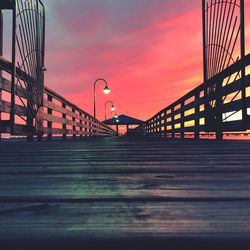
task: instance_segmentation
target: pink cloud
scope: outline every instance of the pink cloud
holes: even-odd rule
[[[83,1],[77,0],[75,4],[57,6],[54,8],[58,32],[53,39],[53,34],[48,34],[50,42],[47,46],[47,64],[48,72],[46,76],[47,85],[64,95],[88,112],[92,113],[93,105],[93,82],[99,77],[104,77],[109,83],[112,90],[110,97],[101,94],[101,86],[98,87],[98,93],[97,108],[99,117],[103,119],[104,113],[103,106],[105,101],[111,99],[117,106],[118,112],[128,114],[143,119],[147,119],[163,108],[202,82],[202,46],[201,23],[201,10],[200,1],[189,1],[190,8],[186,1],[158,1],[158,5],[146,1],[138,0],[133,9],[129,6],[130,1],[117,1],[111,8],[103,1]],[[250,18],[246,16],[247,30],[249,30],[250,24]],[[246,11],[250,8],[250,0],[246,0]],[[246,39],[249,45],[250,39],[249,32]],[[149,4],[139,5],[144,2]]]

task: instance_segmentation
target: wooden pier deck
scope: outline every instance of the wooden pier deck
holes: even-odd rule
[[[206,249],[219,249],[232,247],[250,250],[250,141],[200,141],[118,137],[116,138],[100,138],[92,139],[25,143],[27,142],[5,142],[0,144],[0,249],[18,248],[23,249],[33,249],[53,247],[60,249],[133,249]]]

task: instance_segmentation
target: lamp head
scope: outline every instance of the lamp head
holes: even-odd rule
[[[107,85],[106,85],[104,89],[103,90],[104,95],[105,94],[109,94],[111,91]]]
[[[116,119],[116,122],[119,123],[119,119]]]
[[[112,105],[111,110],[111,111],[115,111],[115,109],[116,109],[114,105]]]
[[[117,119],[118,117],[118,115],[113,116]]]

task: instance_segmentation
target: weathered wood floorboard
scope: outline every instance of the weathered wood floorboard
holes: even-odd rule
[[[103,138],[95,139],[42,142],[43,143],[8,142],[0,143],[0,249],[4,249],[22,246],[26,248],[49,247],[62,247],[73,249],[86,247],[90,248],[107,246],[111,249],[168,249],[188,249],[203,249],[207,246],[211,249],[236,246],[250,250],[250,141],[210,141],[173,140],[133,138]]]

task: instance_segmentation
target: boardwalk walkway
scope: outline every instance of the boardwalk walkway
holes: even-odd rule
[[[144,249],[189,249],[199,249],[204,242],[211,249],[235,245],[241,249],[249,247],[250,233],[250,141],[201,141],[154,139],[118,137],[116,138],[104,138],[33,143],[20,142],[16,143],[6,142],[0,144],[0,249],[7,249],[5,246],[36,249],[53,245],[73,249],[92,249],[99,246],[107,246],[111,249]]]

